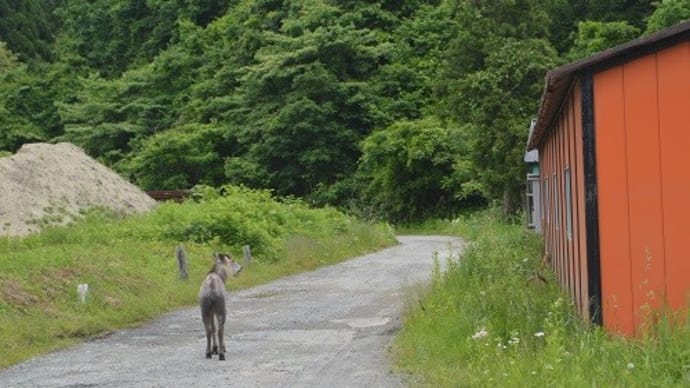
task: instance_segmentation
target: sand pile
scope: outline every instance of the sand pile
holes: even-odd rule
[[[81,149],[70,143],[49,144],[45,143],[25,144],[15,155],[0,158],[0,235],[22,236],[39,230],[43,225],[64,224],[69,222],[83,210],[96,206],[110,209],[118,213],[127,214],[147,211],[155,206],[155,201],[142,191],[111,170],[87,155]]]

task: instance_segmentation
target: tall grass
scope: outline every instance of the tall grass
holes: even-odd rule
[[[121,218],[96,210],[88,213],[77,223],[68,227],[55,227],[22,239],[0,238],[0,367],[5,367],[42,352],[54,349],[122,327],[135,325],[171,309],[195,304],[200,282],[211,265],[213,251],[228,251],[241,260],[243,244],[252,246],[253,259],[240,276],[229,281],[230,289],[247,287],[293,273],[332,263],[396,243],[388,225],[363,223],[329,208],[312,209],[296,200],[277,201],[266,192],[226,187],[222,196],[208,190],[195,201],[162,204],[149,214]],[[188,253],[189,281],[180,281],[173,249],[183,243]],[[89,295],[85,304],[79,303],[76,290],[79,283],[89,283]]]
[[[435,271],[432,283],[426,292],[408,305],[402,330],[396,340],[394,351],[399,368],[408,374],[413,386],[491,386],[534,387],[548,386],[569,387],[597,386],[614,387],[690,386],[690,328],[686,325],[671,325],[672,319],[663,319],[640,338],[630,339],[609,335],[601,329],[582,322],[567,298],[557,286],[553,276],[546,272],[547,283],[533,280],[532,276],[538,269],[542,249],[539,237],[517,225],[503,224],[488,212],[451,222],[438,222],[432,227],[439,231],[462,231],[471,242],[462,256],[451,262],[446,272]]]

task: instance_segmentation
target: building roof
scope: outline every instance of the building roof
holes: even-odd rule
[[[660,50],[683,41],[690,40],[690,21],[686,21],[656,33],[636,39],[580,60],[562,66],[548,72],[545,78],[545,87],[541,99],[536,121],[530,132],[527,150],[535,149],[539,147],[554,119],[556,118],[571,85],[576,78],[585,72],[596,72]]]

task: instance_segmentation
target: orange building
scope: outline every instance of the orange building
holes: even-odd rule
[[[609,331],[632,335],[638,333],[647,313],[667,307],[678,309],[687,308],[690,295],[690,21],[636,40],[548,72],[537,118],[530,131],[528,150],[539,150],[541,205],[540,215],[546,250],[551,256],[553,267],[561,284],[568,292],[585,318],[604,325]]]

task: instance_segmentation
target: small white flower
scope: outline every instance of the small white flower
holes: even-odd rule
[[[488,336],[488,333],[484,327],[483,327],[473,335],[472,336],[471,338],[477,340],[475,339],[479,339],[484,338]]]
[[[509,341],[507,342],[511,345],[516,345],[520,343],[520,339],[517,337],[511,337]]]
[[[545,335],[545,333],[543,332],[538,332],[533,335],[536,337],[544,337]]]
[[[634,369],[635,365],[634,367],[634,364],[631,362],[627,364],[627,369],[631,370]]]

